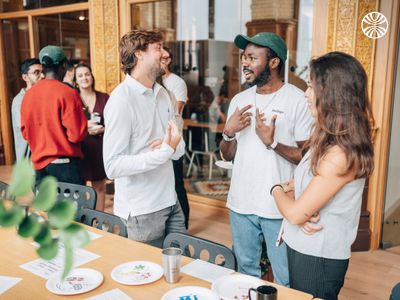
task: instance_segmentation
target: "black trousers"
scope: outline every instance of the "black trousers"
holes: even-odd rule
[[[183,157],[182,157],[178,160],[173,160],[173,164],[175,179],[175,188],[179,202],[181,206],[185,219],[185,223],[186,229],[188,229],[189,221],[189,215],[190,209],[189,205],[186,191],[184,186],[183,175]]]
[[[35,171],[36,176],[35,185],[37,187],[46,175],[51,175],[56,177],[57,181],[61,182],[65,182],[74,184],[85,185],[82,175],[81,159],[77,158],[70,158],[70,163],[52,164],[52,163],[41,169]]]
[[[338,299],[338,295],[343,285],[346,272],[348,267],[349,259],[340,260],[334,259],[330,259],[303,254],[294,250],[287,245],[289,274],[290,287],[314,295],[312,296],[328,300],[334,300]]]

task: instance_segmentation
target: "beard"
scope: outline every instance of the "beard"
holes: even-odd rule
[[[258,87],[264,86],[266,84],[270,81],[271,73],[268,62],[267,63],[264,69],[253,81],[249,82],[248,81],[248,86],[251,87],[256,85]]]
[[[150,71],[150,75],[154,80],[154,81],[159,77],[165,74],[165,71],[159,66],[153,66]]]

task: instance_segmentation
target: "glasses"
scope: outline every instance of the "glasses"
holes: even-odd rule
[[[38,76],[42,74],[42,71],[40,70],[36,70],[32,72],[29,72],[26,74]]]
[[[250,63],[252,63],[258,60],[256,59],[258,58],[251,56],[247,56],[243,53],[242,53],[240,58],[243,64],[243,62]]]

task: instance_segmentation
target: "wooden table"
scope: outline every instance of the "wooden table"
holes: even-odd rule
[[[182,273],[179,283],[173,284],[169,284],[165,282],[163,278],[153,283],[139,286],[128,286],[122,285],[112,280],[110,274],[113,268],[118,265],[129,261],[142,260],[151,261],[161,265],[162,263],[161,249],[137,242],[86,226],[88,230],[102,235],[103,236],[92,241],[85,249],[101,256],[101,257],[81,266],[95,269],[103,273],[104,277],[104,281],[101,286],[88,293],[74,296],[58,296],[51,293],[45,288],[45,284],[46,280],[27,271],[19,267],[21,265],[30,261],[37,259],[35,248],[31,243],[31,239],[25,239],[20,237],[16,234],[15,229],[8,229],[0,228],[0,275],[23,278],[22,280],[10,289],[0,296],[1,299],[61,299],[65,298],[72,299],[83,299],[118,288],[135,300],[151,300],[159,299],[169,290],[182,286],[194,285],[211,288],[210,283]],[[307,294],[271,283],[267,283],[278,288],[278,300],[291,299],[301,300],[304,299],[312,299],[311,295]],[[182,265],[189,263],[192,259],[183,256],[182,261]]]
[[[215,124],[216,123],[201,122],[195,121],[191,119],[185,119],[187,118],[183,119],[184,123],[184,129],[186,129],[189,127],[187,126],[195,127],[208,128],[212,131],[216,133],[222,133],[224,128],[225,124],[221,123]]]

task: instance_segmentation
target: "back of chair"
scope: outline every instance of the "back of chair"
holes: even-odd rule
[[[205,250],[209,253],[209,257],[208,262],[222,266],[231,269],[236,270],[237,265],[236,262],[236,258],[233,252],[227,247],[223,245],[204,239],[190,235],[181,233],[171,233],[166,236],[163,245],[164,249],[165,248],[179,245],[179,248],[186,254],[192,246],[195,252],[189,256],[196,259],[200,259],[201,252]],[[221,256],[225,259],[219,264],[216,260]]]
[[[86,208],[82,208],[84,209],[79,210],[76,219],[77,221],[96,228],[113,233],[117,234],[123,237],[127,237],[127,230],[125,225],[119,217],[108,213],[94,210]]]
[[[82,208],[86,208],[95,209],[96,205],[97,197],[96,191],[91,187],[87,186],[68,183],[62,182],[58,182],[58,196],[57,200],[60,201],[64,199],[71,200],[76,203],[77,207],[77,211],[81,210]]]
[[[0,198],[4,198],[3,199],[6,197],[7,191],[9,185],[7,183],[0,181]]]
[[[216,142],[216,133],[211,131],[209,128],[205,127],[187,126],[188,134],[188,147],[189,151],[212,152],[218,151],[218,146]]]

